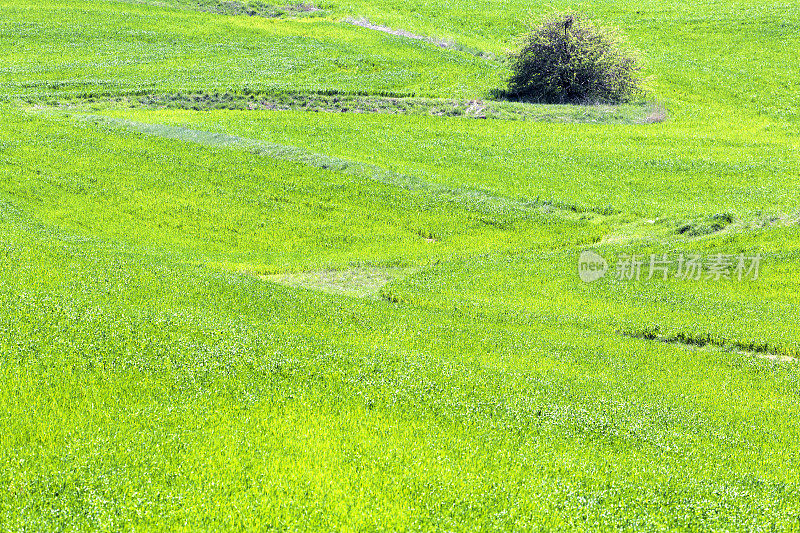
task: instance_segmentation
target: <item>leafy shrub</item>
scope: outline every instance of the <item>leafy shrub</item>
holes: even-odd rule
[[[505,96],[548,103],[618,103],[629,100],[640,91],[639,62],[634,52],[626,48],[622,39],[615,31],[600,26],[577,14],[552,14],[524,37],[521,50],[510,55],[512,73]]]

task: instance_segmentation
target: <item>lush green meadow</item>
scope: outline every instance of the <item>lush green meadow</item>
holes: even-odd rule
[[[656,530],[797,531],[800,527],[800,277],[800,70],[800,8],[789,3],[749,0],[627,3],[601,0],[569,4],[622,30],[646,59],[647,94],[629,106],[545,106],[489,101],[509,71],[501,56],[530,18],[553,10],[549,3],[338,0],[315,5],[179,0],[63,0],[55,2],[0,0],[0,372],[0,531],[107,530]],[[578,277],[579,255],[590,248],[614,265],[622,257],[730,254],[761,258],[760,275],[699,280],[667,278],[616,279],[612,274],[588,284]],[[351,24],[363,19],[407,33],[395,35]]]

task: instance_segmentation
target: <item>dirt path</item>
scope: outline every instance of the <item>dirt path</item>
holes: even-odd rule
[[[452,41],[448,41],[440,38],[426,36],[418,34],[405,30],[392,28],[384,25],[374,24],[364,17],[347,17],[343,22],[368,29],[404,38],[426,42],[434,45],[438,47],[454,50],[470,54],[480,58],[495,61],[502,60],[494,54],[462,46]]]

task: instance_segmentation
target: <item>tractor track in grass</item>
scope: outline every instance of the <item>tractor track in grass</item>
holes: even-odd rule
[[[102,126],[133,131],[162,138],[183,141],[211,147],[243,150],[258,155],[333,171],[403,189],[423,193],[436,202],[456,204],[465,209],[492,217],[522,219],[556,216],[575,219],[587,213],[605,216],[616,215],[607,208],[599,209],[545,200],[508,197],[477,188],[451,187],[418,177],[388,170],[377,166],[312,152],[299,147],[221,133],[160,124],[153,124],[100,115],[78,115],[74,118]]]
[[[482,59],[497,62],[503,62],[505,59],[488,52],[466,47],[452,41],[434,37],[418,34],[408,31],[370,22],[366,17],[348,17],[342,21],[348,24],[398,37],[425,42],[440,48],[448,49],[466,53]]]

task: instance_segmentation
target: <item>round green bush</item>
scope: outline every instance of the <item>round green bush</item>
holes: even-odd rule
[[[547,103],[619,103],[628,101],[641,92],[639,72],[641,67],[635,53],[627,48],[617,32],[593,23],[580,14],[570,13],[551,15],[525,35],[521,49],[510,55],[512,73],[505,96],[526,100]]]

